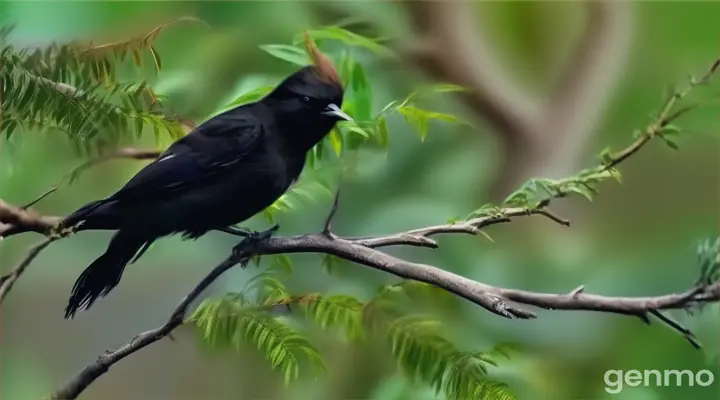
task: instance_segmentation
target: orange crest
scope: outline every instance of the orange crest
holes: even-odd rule
[[[335,67],[330,59],[317,48],[308,31],[305,31],[305,39],[306,49],[315,67],[318,77],[323,80],[342,86],[342,81]]]

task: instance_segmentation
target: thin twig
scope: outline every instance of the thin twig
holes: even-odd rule
[[[325,220],[324,226],[322,232],[328,235],[331,233],[331,227],[332,221],[337,211],[339,203],[340,193],[340,188],[338,183],[338,187],[336,190],[334,198],[333,203],[327,216]]]
[[[686,89],[681,91],[677,90],[669,96],[658,115],[646,129],[644,133],[637,138],[630,146],[612,156],[610,162],[606,164],[606,169],[613,168],[637,152],[653,138],[662,132],[663,129],[680,116],[691,109],[686,107],[679,110],[672,114],[670,114],[677,102],[683,99],[698,85],[707,83],[712,77],[717,70],[720,63],[720,57],[712,63],[710,67],[699,81],[692,80]]]
[[[695,335],[689,329],[685,327],[681,324],[670,317],[663,314],[657,310],[649,310],[649,312],[667,325],[671,327],[680,333],[688,340],[691,345],[697,349],[699,349],[702,347],[695,337]]]
[[[152,160],[154,160],[162,154],[163,150],[155,149],[142,149],[130,147],[125,147],[89,160],[72,169],[62,180],[68,179],[71,182],[75,180],[80,173],[89,168],[108,161],[116,159]]]
[[[25,210],[35,205],[45,198],[51,194],[52,194],[57,191],[59,187],[58,185],[55,185],[48,190],[35,199],[23,206],[21,208]]]
[[[46,247],[52,243],[55,239],[51,238],[47,238],[30,247],[27,254],[9,274],[0,277],[0,305],[2,303],[14,284],[32,262]]]

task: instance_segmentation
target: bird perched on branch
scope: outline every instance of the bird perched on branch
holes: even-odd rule
[[[173,144],[159,157],[136,174],[125,186],[108,198],[86,204],[61,222],[61,227],[76,230],[116,230],[105,253],[88,266],[74,284],[64,318],[72,318],[77,311],[89,308],[97,299],[106,296],[119,282],[127,264],[135,262],[157,238],[180,233],[185,238],[198,238],[213,229],[242,236],[253,235],[256,239],[270,236],[277,226],[263,232],[250,232],[231,227],[253,216],[276,201],[301,174],[308,151],[327,135],[338,121],[352,119],[341,110],[344,92],[340,78],[331,61],[321,53],[306,33],[306,47],[314,64],[302,68],[286,78],[270,93],[260,101],[235,108],[213,117]]]

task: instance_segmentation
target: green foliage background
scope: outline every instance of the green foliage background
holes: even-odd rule
[[[712,369],[720,380],[718,364],[720,320],[716,306],[695,317],[675,315],[695,330],[706,349],[696,352],[674,333],[659,326],[647,327],[634,318],[575,312],[542,312],[535,321],[504,321],[467,302],[423,291],[378,335],[355,340],[362,328],[336,336],[318,329],[306,334],[323,363],[313,353],[271,371],[274,361],[241,341],[234,351],[203,351],[191,326],[178,330],[175,341],[162,341],[118,364],[86,392],[86,398],[291,398],[436,399],[432,386],[414,385],[408,375],[431,376],[401,354],[390,355],[387,345],[399,341],[397,326],[421,329],[427,343],[438,343],[433,358],[479,357],[481,368],[497,344],[522,342],[522,349],[490,370],[492,379],[509,384],[520,399],[608,398],[602,379],[605,369]],[[574,198],[558,201],[575,225],[569,230],[537,217],[489,229],[495,243],[479,238],[455,236],[440,238],[440,250],[396,249],[393,254],[429,263],[487,283],[533,290],[566,292],[583,283],[590,293],[649,295],[684,289],[698,277],[693,251],[697,239],[718,233],[718,111],[716,107],[693,112],[678,123],[685,133],[677,138],[680,153],[654,142],[623,166],[623,184],[601,184],[602,195],[590,203]],[[377,45],[354,37],[323,37],[315,37],[334,57],[349,85],[353,102],[344,106],[359,119],[374,123],[341,127],[312,158],[330,166],[339,155],[346,163],[342,203],[334,226],[339,233],[355,236],[390,232],[444,222],[451,217],[464,216],[484,203],[486,185],[496,172],[498,152],[494,137],[452,102],[453,87],[432,85]],[[120,69],[94,75],[90,65],[87,82],[73,82],[86,90],[94,79],[147,81],[157,92],[163,109],[200,121],[236,101],[249,101],[301,63],[304,55],[288,47],[299,31],[332,22],[311,3],[0,3],[0,23],[17,22],[12,38],[17,46],[99,37],[101,43],[136,35],[181,15],[194,15],[211,26],[185,21],[171,26],[152,40],[152,48],[129,54]],[[85,233],[56,243],[39,257],[10,295],[0,316],[0,395],[13,400],[40,397],[104,350],[165,319],[180,297],[229,251],[235,239],[214,233],[199,241],[181,243],[177,237],[157,243],[137,265],[130,269],[114,294],[74,321],[63,321],[61,310],[74,279],[105,245],[109,234]],[[710,3],[637,3],[633,57],[587,156],[587,166],[595,165],[594,155],[607,145],[617,149],[633,140],[632,132],[645,126],[663,100],[663,87],[685,80],[685,73],[700,71],[718,52],[720,6]],[[118,119],[101,126],[132,128],[100,131],[71,125],[65,132],[83,132],[70,141],[58,130],[23,132],[17,127],[10,143],[0,144],[0,197],[20,205],[59,181],[90,152],[93,134],[113,139],[103,145],[165,146],[173,136],[172,124],[151,115],[138,115],[133,99],[145,100],[140,89],[121,85],[98,100],[121,108]],[[359,327],[367,322],[357,314],[378,291],[397,282],[394,277],[318,256],[290,256],[294,274],[270,285],[255,267],[230,272],[207,293],[216,300],[263,281],[263,288],[274,288],[251,302],[272,304],[293,299],[292,314],[280,330],[310,316],[316,327]],[[550,3],[540,5],[488,3],[479,7],[479,18],[501,57],[527,83],[541,88],[552,74],[551,49],[563,45],[573,8]],[[284,234],[318,230],[331,200],[337,172],[320,168],[264,216],[280,222]],[[38,206],[48,214],[64,214],[90,199],[111,193],[141,166],[138,161],[110,161],[87,171]],[[333,5],[378,25],[377,36],[404,35],[396,6],[373,2]],[[713,388],[633,388],[612,398],[673,399],[683,395],[702,399],[717,399],[718,385]],[[0,268],[5,272],[35,238],[28,234],[0,244]],[[250,309],[232,324],[268,323],[267,313]],[[271,270],[285,271],[286,259],[264,261]],[[319,307],[325,297],[347,307],[334,310]],[[281,383],[301,365],[299,378],[286,389]],[[260,216],[247,226],[263,229],[269,222]],[[411,355],[413,342],[394,347]],[[309,348],[300,337],[286,345]],[[407,311],[424,311],[420,323]],[[426,95],[402,99],[427,87]],[[196,313],[201,328],[212,324]],[[137,56],[143,60],[140,72],[133,64]],[[348,150],[366,142],[360,154]]]

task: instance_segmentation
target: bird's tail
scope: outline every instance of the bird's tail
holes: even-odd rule
[[[73,286],[70,299],[65,310],[65,319],[72,318],[77,311],[90,308],[96,300],[107,295],[119,282],[126,266],[139,250],[147,245],[148,239],[131,232],[120,230],[113,236],[105,253],[98,258],[84,270]]]

